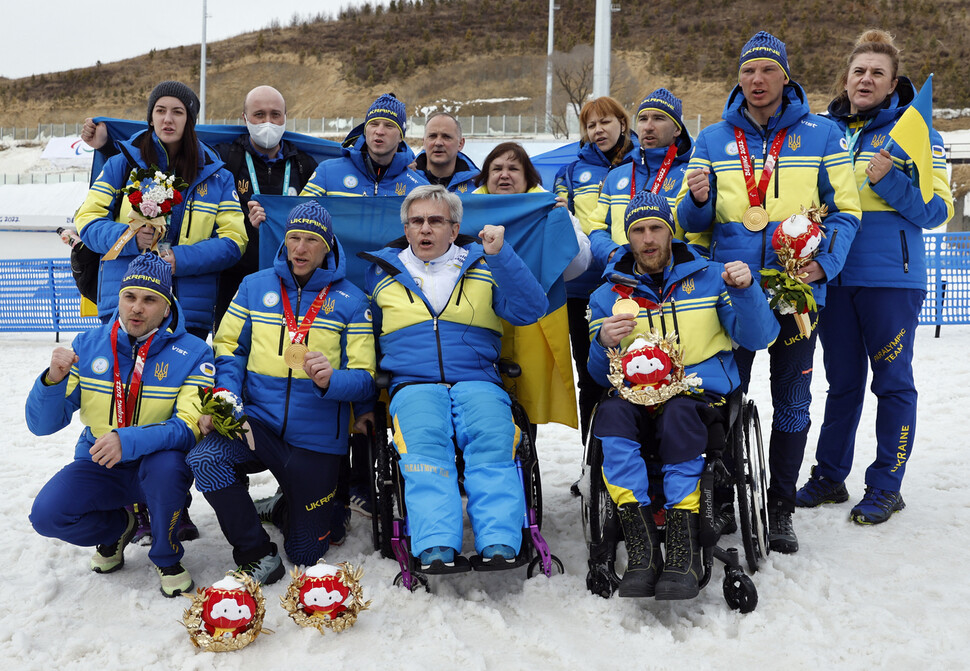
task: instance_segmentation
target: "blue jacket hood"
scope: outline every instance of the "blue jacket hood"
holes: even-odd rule
[[[478,166],[466,155],[462,152],[459,152],[456,160],[455,172],[452,177],[450,184],[458,184],[472,179],[480,173]],[[414,163],[417,170],[423,173],[427,171],[427,154],[422,150],[416,157]]]
[[[397,150],[381,180],[395,178],[407,170],[409,165],[416,159],[414,153],[408,145],[402,140],[399,144]],[[357,170],[364,175],[372,175],[365,161],[366,141],[365,135],[361,134],[350,147],[345,146],[342,151],[344,156],[350,159]]]
[[[792,80],[784,86],[782,95],[781,114],[773,116],[769,123],[769,128],[780,127],[789,127],[804,116],[810,113],[809,107],[804,89],[796,82]],[[745,100],[740,85],[736,85],[729,96],[722,114],[722,119],[735,126],[741,127],[756,123],[746,115]]]
[[[620,163],[612,164],[595,143],[589,142],[582,144],[577,152],[577,157],[578,161],[593,165],[597,165],[609,168],[624,164],[632,160],[637,155],[637,151],[640,147],[637,135],[633,131],[628,131],[627,136],[632,144],[631,148],[625,153]]]
[[[316,269],[308,281],[302,288],[311,291],[319,291],[329,284],[334,283],[346,277],[346,267],[345,254],[339,240],[335,238],[336,248],[332,250],[325,256],[323,267]],[[274,270],[289,289],[297,289],[297,284],[289,265],[285,237],[274,261]]]
[[[850,110],[850,104],[846,96],[840,96],[829,103],[827,110],[827,115],[840,122],[840,125],[845,126],[857,120],[871,119],[870,128],[877,128],[893,123],[914,100],[917,92],[915,87],[909,78],[900,76],[895,89],[883,104],[873,110],[859,114],[852,114]]]

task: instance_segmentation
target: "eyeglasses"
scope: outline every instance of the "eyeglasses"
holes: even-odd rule
[[[409,217],[407,221],[407,225],[415,229],[421,229],[426,221],[430,227],[438,229],[445,227],[454,223],[453,221],[442,216],[432,215],[434,216],[422,217]]]

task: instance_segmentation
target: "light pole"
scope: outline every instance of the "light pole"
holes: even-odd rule
[[[547,54],[545,114],[545,131],[548,135],[551,131],[552,99],[553,73],[553,66],[552,59],[554,48],[554,24],[555,0],[549,0]]]
[[[610,86],[611,22],[611,11],[619,11],[619,3],[612,3],[608,0],[597,0],[595,14],[594,47],[593,97],[609,96]]]
[[[207,7],[207,0],[202,0],[202,10],[203,8],[202,23],[201,54],[200,71],[200,102],[199,119],[198,123],[203,124],[206,122],[205,110],[206,104],[206,33]]]

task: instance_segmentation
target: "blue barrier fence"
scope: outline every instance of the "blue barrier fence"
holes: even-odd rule
[[[68,259],[27,259],[23,260],[0,260],[0,332],[74,332],[87,330],[99,326],[100,322],[96,317],[80,317],[80,295],[75,284]]]
[[[100,322],[96,317],[80,317],[80,297],[72,276],[68,259],[27,259],[23,260],[0,260],[0,332],[79,332],[100,326]],[[927,294],[920,316],[920,325],[937,325],[937,335],[942,325],[970,324],[970,232],[952,233],[924,233],[927,273]]]

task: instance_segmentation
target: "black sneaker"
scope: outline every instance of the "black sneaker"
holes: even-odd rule
[[[792,512],[779,505],[769,505],[768,518],[768,535],[769,547],[771,551],[787,554],[798,552],[798,541],[793,527]]]
[[[259,559],[244,565],[240,565],[236,570],[242,573],[246,573],[256,581],[264,585],[270,585],[276,582],[283,577],[285,570],[284,566],[278,554],[271,553]]]
[[[182,542],[194,540],[200,538],[200,533],[198,527],[194,524],[189,516],[188,507],[184,507],[181,512],[177,529],[177,539]]]
[[[259,518],[262,524],[275,525],[274,518],[274,513],[282,498],[282,492],[279,488],[276,493],[271,496],[253,501]]]
[[[729,535],[736,532],[738,528],[735,511],[733,503],[725,503],[714,513],[713,520],[714,531],[719,539],[723,535]]]

